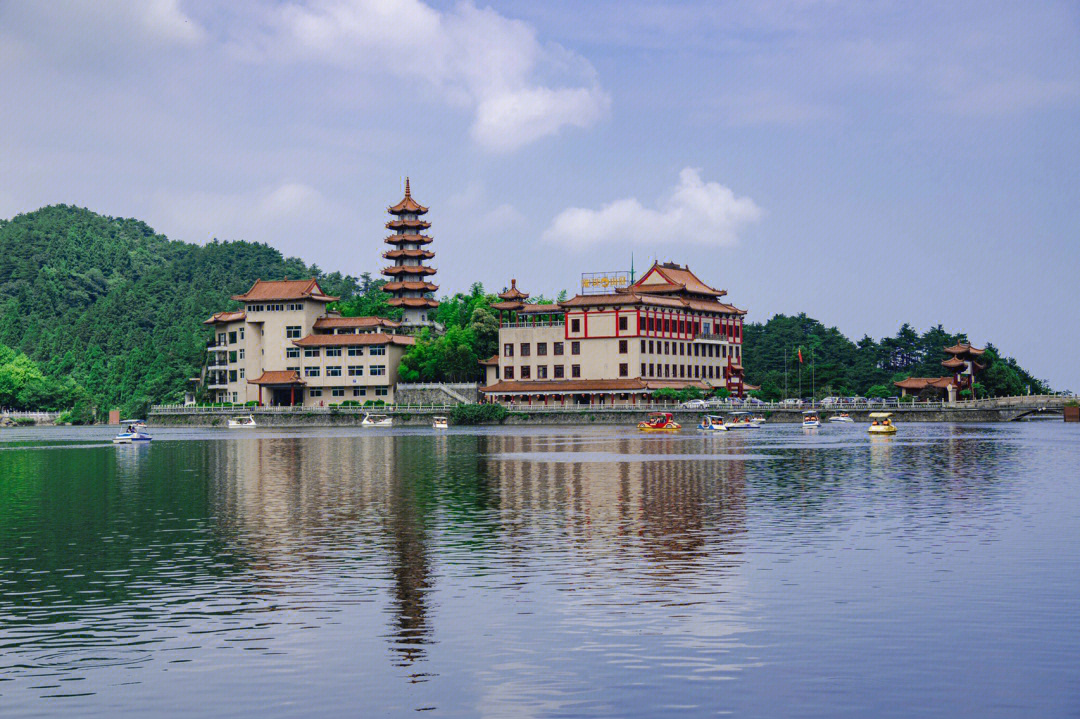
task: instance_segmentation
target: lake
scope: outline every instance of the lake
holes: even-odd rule
[[[634,717],[731,715],[753,717],[1062,717],[1080,714],[1080,426],[1041,422],[987,425],[903,424],[897,437],[868,437],[864,426],[772,426],[717,435],[647,436],[612,426],[360,430],[155,430],[152,446],[111,446],[107,427],[0,430],[0,716],[405,716],[424,710],[446,717]]]

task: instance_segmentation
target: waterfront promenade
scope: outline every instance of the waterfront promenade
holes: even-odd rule
[[[804,411],[814,409],[826,418],[833,413],[846,412],[857,422],[869,422],[869,412],[886,411],[894,413],[898,422],[1008,422],[1041,415],[1060,416],[1065,403],[1077,397],[1042,395],[958,402],[921,402],[892,405],[853,403],[787,405],[782,403],[741,404],[737,402],[713,402],[708,409],[692,409],[675,402],[658,402],[628,406],[532,404],[504,405],[509,412],[504,424],[626,424],[641,421],[649,412],[660,411],[672,412],[685,427],[692,421],[695,425],[703,414],[726,414],[738,411],[750,411],[766,415],[771,422],[800,422]],[[399,425],[429,425],[432,416],[450,413],[455,405],[443,404],[399,404],[380,407],[201,407],[173,405],[156,405],[150,411],[149,422],[159,426],[223,426],[229,417],[253,415],[262,426],[336,426],[358,424],[365,414],[374,413],[393,416]]]

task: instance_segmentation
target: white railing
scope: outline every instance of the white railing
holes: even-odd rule
[[[50,421],[58,418],[66,412],[62,411],[23,411],[4,409],[0,411],[0,419],[8,418],[13,419],[32,419],[40,421]]]

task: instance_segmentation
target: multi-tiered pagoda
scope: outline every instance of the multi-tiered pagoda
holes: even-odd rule
[[[975,361],[984,354],[985,349],[976,348],[964,341],[953,346],[945,348],[944,352],[950,355],[949,359],[942,361],[942,365],[953,372],[953,378],[959,390],[972,389],[978,371],[985,369],[985,365]]]
[[[429,295],[439,288],[427,279],[436,273],[436,269],[424,265],[425,261],[433,258],[435,253],[425,248],[433,239],[422,232],[430,227],[430,222],[420,218],[429,210],[412,199],[408,177],[406,178],[404,199],[387,210],[395,218],[385,224],[393,233],[384,240],[394,248],[383,253],[383,257],[395,262],[381,271],[390,280],[382,289],[393,296],[388,303],[403,309],[402,325],[408,328],[434,325],[429,315],[439,304]]]

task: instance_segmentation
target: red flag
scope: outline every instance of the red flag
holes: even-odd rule
[[[803,357],[801,351],[801,346],[798,350],[798,360],[800,364],[803,363]]]

